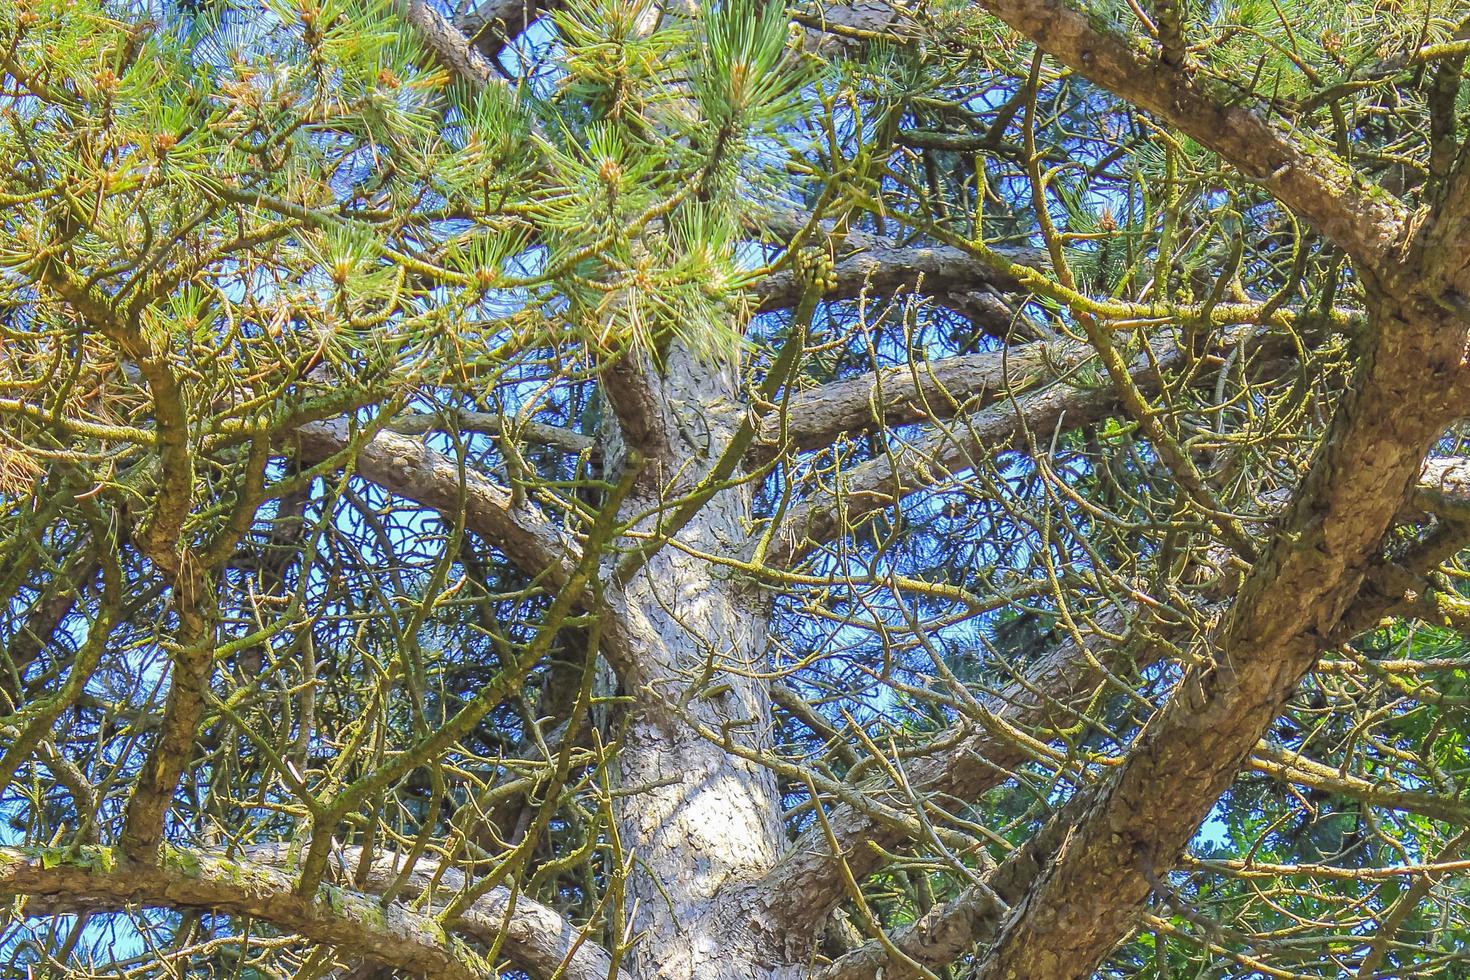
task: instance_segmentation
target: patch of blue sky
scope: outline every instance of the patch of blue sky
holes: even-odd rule
[[[147,966],[155,953],[152,942],[139,928],[133,916],[137,916],[148,925],[150,932],[160,929],[171,931],[181,919],[180,913],[155,910],[142,910],[126,915],[104,914],[88,916],[84,921],[76,915],[58,916],[52,919],[13,919],[0,928],[0,961],[28,971],[17,976],[17,980],[52,976],[49,962],[39,951],[56,952],[81,922],[74,947],[77,956],[102,968],[113,966],[121,976],[123,966]],[[201,928],[207,931],[214,917],[206,915],[201,921]]]

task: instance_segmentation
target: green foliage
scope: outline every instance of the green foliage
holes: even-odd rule
[[[758,156],[757,138],[771,133],[792,111],[802,74],[791,58],[785,21],[778,8],[741,0],[711,5],[692,24],[672,15],[660,20],[647,2],[577,0],[554,17],[568,51],[567,78],[550,101],[550,118],[556,121],[545,149],[556,182],[540,192],[543,237],[550,243],[548,267],[558,271],[561,290],[573,300],[573,318],[593,345],[613,352],[627,345],[655,352],[668,336],[708,357],[727,361],[734,356],[745,318],[738,305],[741,282],[733,247],[744,178],[775,162]]]
[[[191,654],[209,681],[166,822],[178,871],[203,874],[198,852],[286,847],[289,874],[322,874],[337,843],[409,853],[548,904],[610,947],[630,936],[622,889],[644,871],[622,829],[643,827],[638,786],[617,785],[622,711],[712,710],[723,751],[775,713],[781,745],[751,741],[787,810],[752,821],[812,833],[814,792],[830,813],[870,788],[884,827],[923,818],[845,898],[891,931],[984,881],[1073,794],[1108,782],[1189,668],[1226,661],[1231,608],[1342,406],[1371,283],[1321,230],[1271,197],[1265,178],[1053,60],[964,0],[938,0],[826,30],[818,10],[747,0],[671,6],[648,0],[572,0],[554,5],[504,81],[457,80],[393,0],[27,0],[0,8],[0,741],[9,827],[53,870],[75,864],[115,872],[114,841]],[[1467,893],[1452,876],[1393,872],[1462,855],[1470,680],[1463,556],[1412,589],[1381,628],[1323,655],[1174,869],[1153,880],[1143,919],[1103,970],[1112,976],[1235,977],[1265,961],[1291,977],[1350,975],[1364,960],[1364,936],[1411,896],[1379,975],[1450,976],[1465,963]],[[1079,5],[1146,65],[1165,54],[1164,7],[1180,17],[1183,79],[1430,215],[1461,150],[1470,85],[1433,97],[1465,12],[1437,0],[1235,0],[1162,4],[1099,0]],[[320,949],[220,916],[139,917],[138,935],[168,934],[185,968],[207,961],[240,928],[239,976],[337,969]],[[672,448],[645,474],[618,433],[637,436],[624,378],[666,399]],[[1450,525],[1406,506],[1387,550],[1396,560]],[[668,562],[642,606],[620,572],[660,545]],[[680,619],[734,581],[725,638]],[[389,921],[339,880],[320,910]],[[672,659],[617,679],[598,652]],[[63,946],[36,930],[4,952]],[[573,609],[567,565],[593,578]],[[671,543],[668,515],[705,506]],[[974,768],[953,784],[932,776],[957,758]],[[1434,451],[1464,456],[1470,441],[1452,434]],[[97,670],[77,653],[97,635]]]

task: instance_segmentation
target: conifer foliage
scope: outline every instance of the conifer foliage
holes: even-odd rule
[[[0,961],[7,976],[664,980],[1452,977],[1470,974],[1470,755],[1470,366],[1470,7],[1461,0],[858,0],[785,4],[756,0],[17,0],[0,11]]]

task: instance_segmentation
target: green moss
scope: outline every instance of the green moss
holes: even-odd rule
[[[43,869],[74,868],[98,874],[111,874],[116,872],[119,862],[115,851],[109,847],[90,846],[77,848],[29,848],[20,850],[21,858],[12,853],[0,854],[0,859],[6,866],[29,861],[39,862]]]
[[[164,858],[165,863],[182,875],[194,879],[203,878],[203,869],[201,859],[197,854],[184,850],[176,850],[170,848]]]
[[[99,874],[111,874],[117,871],[118,863],[116,852],[110,847],[97,847],[90,850],[88,865],[93,872]]]
[[[363,924],[378,930],[385,930],[387,925],[386,916],[383,907],[375,902],[360,902],[359,917]]]
[[[345,911],[348,905],[347,898],[337,887],[329,884],[322,884],[318,890],[318,895],[321,902],[335,914],[340,915]]]

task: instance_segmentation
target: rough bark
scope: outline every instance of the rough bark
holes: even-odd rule
[[[553,11],[562,4],[557,0],[487,0],[482,3],[472,6],[456,18],[454,26],[471,39],[482,54],[493,59],[540,16]]]
[[[865,292],[880,297],[913,291],[932,296],[963,298],[982,291],[1005,293],[1025,292],[1020,283],[1011,276],[991,268],[963,250],[948,245],[905,245],[874,235],[849,230],[830,244],[840,254],[833,271],[834,287],[825,294],[827,299],[850,299]],[[802,283],[789,271],[768,276],[759,286],[760,310],[771,310],[793,306],[801,295]],[[1048,268],[1051,258],[1041,249],[1018,247],[997,249],[1012,262],[1033,268]],[[752,221],[762,230],[789,237],[800,230],[800,224],[786,215],[768,221]],[[1004,334],[1010,323],[1000,323],[996,332]]]
[[[907,763],[903,772],[911,788],[936,803],[966,806],[1010,777],[1006,774],[1032,757],[1030,748],[1010,730],[1043,724],[1049,714],[1084,705],[1103,678],[1095,663],[1103,663],[1113,670],[1126,669],[1125,656],[1101,631],[1085,637],[1080,645],[1072,640],[1058,644],[1028,668],[1023,677],[981,703],[993,719],[969,719],[934,740],[943,748]],[[746,899],[752,907],[782,912],[791,931],[818,930],[831,908],[844,898],[842,863],[859,882],[883,866],[883,856],[869,844],[892,851],[910,835],[873,809],[839,804],[828,814],[827,823],[843,854],[834,855],[825,829],[818,827],[798,838]],[[880,782],[854,789],[900,809],[908,804],[900,788]],[[1115,611],[1099,617],[1100,630],[1123,630],[1123,616]],[[886,950],[877,943],[869,957],[879,966],[888,963]]]
[[[158,736],[142,766],[142,770],[127,807],[119,843],[122,853],[134,861],[151,861],[163,839],[167,815],[180,782],[193,759],[195,737],[204,711],[205,700],[214,664],[214,632],[218,613],[209,576],[192,566],[175,577],[173,587],[178,619],[176,634],[178,649],[172,653],[169,691]]]
[[[1096,801],[1095,790],[1080,793],[1021,848],[1009,856],[980,886],[969,887],[949,902],[934,907],[917,922],[889,937],[889,943],[870,942],[842,957],[819,975],[822,980],[871,980],[910,976],[908,962],[893,960],[890,945],[914,961],[937,968],[979,943],[993,939],[1013,904],[1044,877],[1051,852],[1067,844],[1068,837]],[[1444,523],[1407,554],[1374,565],[1336,631],[1315,639],[1319,645],[1312,658],[1378,622],[1383,616],[1411,610],[1423,575],[1465,544],[1465,525]],[[1273,778],[1455,823],[1462,822],[1463,808],[1455,801],[1421,793],[1394,793],[1260,740],[1248,749],[1254,753],[1244,765]],[[1445,474],[1464,473],[1465,460],[1431,460],[1424,465],[1413,498],[1423,503],[1433,499],[1441,513],[1457,517],[1470,499],[1464,486],[1446,482]],[[943,772],[945,780],[990,779],[982,760],[1006,751],[1005,739],[995,745],[979,732]],[[1073,648],[1070,664],[1065,655],[1047,657],[1047,662],[1060,661],[1039,690],[1066,698],[1066,691],[1079,689],[1077,676],[1097,677],[1096,669]],[[828,820],[845,825],[855,842],[878,830],[844,808],[837,808]],[[820,850],[805,856],[809,881],[820,881],[827,872]],[[1131,653],[1140,667],[1164,655],[1161,649],[1146,644]],[[1099,647],[1098,655],[1109,669],[1118,669],[1119,650]],[[1091,969],[1080,965],[1076,973],[1017,972],[1016,976],[1087,976]],[[1133,920],[1126,910],[1100,913],[1126,928]],[[789,873],[785,860],[769,877],[778,888]],[[1054,926],[1063,932],[1076,924],[1071,918],[1057,918]],[[1175,739],[1181,753],[1193,744],[1195,735]],[[1096,896],[1097,904],[1112,909],[1110,896]],[[1095,910],[1083,908],[1075,914],[1084,919]],[[1136,813],[1134,819],[1147,822],[1148,813]],[[1174,807],[1188,804],[1169,795]],[[1198,724],[1207,728],[1213,721],[1201,718]],[[1069,968],[1066,961],[1045,968]]]
[[[1204,814],[1245,763],[1266,727],[1359,599],[1385,532],[1408,505],[1424,451],[1448,418],[1465,338],[1463,232],[1470,182],[1464,163],[1446,185],[1453,221],[1433,223],[1417,249],[1428,261],[1399,262],[1407,213],[1392,197],[1369,193],[1335,157],[1298,145],[1247,111],[1215,103],[1170,56],[1156,64],[1057,0],[983,0],[985,6],[1061,60],[1215,149],[1346,248],[1372,287],[1374,329],[1357,388],[1344,399],[1325,450],[1219,632],[1217,660],[1189,670],[1175,695],[1141,732],[1122,765],[1075,798],[989,879],[892,938],[910,957],[939,966],[980,937],[996,936],[979,968],[981,977],[1061,977],[1087,974],[1129,926],[1134,909],[1174,863]],[[628,970],[640,980],[786,980],[805,975],[815,925],[840,896],[837,861],[807,837],[781,861],[780,793],[771,770],[741,756],[770,750],[771,692],[758,674],[770,611],[757,590],[680,548],[663,545],[628,575],[616,557],[603,566],[604,654],[616,665],[630,701],[621,720],[614,816],[631,871],[626,886]],[[127,815],[119,866],[108,852],[3,854],[0,887],[85,911],[137,902],[256,915],[313,940],[346,945],[396,969],[448,977],[486,976],[487,967],[431,918],[327,885],[300,897],[285,874],[205,856],[155,855],[168,804],[192,745],[211,668],[208,618],[184,597],[187,662],[178,663],[160,740]],[[935,365],[931,375],[888,371],[798,397],[786,435],[804,449],[858,428],[962,418],[849,473],[840,500],[800,503],[788,517],[767,560],[785,566],[942,472],[1018,446],[1025,433],[1090,422],[1118,410],[1116,392],[1059,385],[1001,404],[1001,359],[987,355]],[[639,459],[649,467],[622,515],[647,514],[632,533],[656,539],[669,502],[713,466],[741,414],[736,379],[675,351],[657,365],[631,357],[606,368],[604,389],[617,420],[605,442],[610,470]],[[441,512],[468,507],[468,523],[523,569],[560,584],[581,557],[574,540],[508,490],[405,435],[384,431],[360,447],[353,464],[364,477]],[[901,249],[870,239],[839,266],[839,295],[914,287],[946,293],[1015,288],[952,249]],[[969,801],[1024,758],[1023,747],[995,727],[971,732],[908,771],[922,792]],[[749,493],[739,486],[716,493],[676,534],[690,550],[738,555],[749,543]],[[500,84],[487,60],[424,0],[409,0],[404,11],[455,74],[481,85]],[[1098,674],[1075,669],[1084,651],[1063,646],[1034,667],[1033,682],[1068,704],[1094,688]],[[518,940],[532,969],[546,970],[574,944],[564,924],[530,906]],[[827,24],[853,36],[894,30],[894,8],[874,1],[831,10]],[[305,425],[297,435],[304,460],[325,461],[353,444],[346,421]],[[856,808],[832,817],[840,841],[896,841],[898,831]],[[994,719],[1036,722],[1046,706],[1020,683],[995,700]],[[843,957],[824,977],[875,976],[890,964],[887,944]],[[493,893],[463,917],[470,934],[484,941],[509,907],[507,894]],[[567,975],[587,978],[616,970],[612,958],[591,946]],[[1463,476],[1445,471],[1412,504],[1432,503]],[[872,850],[856,848],[848,863],[860,876],[879,866]],[[1156,365],[1138,365],[1133,380],[1146,390],[1157,385]],[[779,276],[767,287],[766,304],[789,302]],[[177,539],[178,526],[155,522],[148,537]],[[1185,355],[1171,349],[1157,359],[1167,370]],[[372,867],[369,882],[391,880],[392,869]],[[1040,379],[1045,357],[1025,367]],[[912,395],[882,398],[892,384]],[[1257,339],[1254,327],[1231,342]],[[409,890],[429,887],[416,873]]]
[[[1043,380],[1053,378],[1091,357],[1091,350],[1080,343],[1035,341],[1006,350],[977,353],[883,369],[792,395],[784,418],[771,418],[763,424],[758,444],[750,454],[757,463],[770,457],[784,441],[787,449],[807,451],[830,445],[837,437],[882,427],[948,419],[981,408]]]
[[[1097,618],[1095,631],[1060,643],[1032,664],[1021,679],[981,703],[995,722],[969,719],[933,740],[944,749],[910,762],[904,769],[909,786],[927,799],[965,805],[1008,778],[1006,773],[1029,757],[1031,749],[1014,733],[1044,723],[1049,712],[1060,712],[1066,725],[1066,707],[1082,707],[1105,680],[1103,670],[1121,673],[1145,668],[1167,654],[1164,644],[1115,642],[1106,636],[1130,633],[1121,611],[1111,610]],[[1466,539],[1463,519],[1470,501],[1466,459],[1426,460],[1412,495],[1415,521],[1432,512],[1441,519],[1441,530],[1411,552],[1376,567],[1336,635],[1323,642],[1320,653],[1393,612],[1411,611],[1412,598],[1427,587],[1422,577],[1460,547]],[[815,928],[843,895],[841,868],[824,831],[812,830],[797,840],[752,894],[751,903],[788,907],[792,929]],[[893,938],[894,945],[923,962],[937,967],[994,931],[1004,911],[991,897],[1002,885],[992,880],[931,913]],[[1428,795],[1385,797],[1373,785],[1303,759],[1286,760],[1280,751],[1263,740],[1249,767],[1282,780],[1304,782],[1327,791],[1455,821],[1463,813],[1458,804]],[[872,810],[839,803],[826,818],[849,871],[859,880],[881,867],[881,858],[867,843],[892,851],[909,836],[905,830]],[[886,947],[874,941],[832,969],[831,980],[875,976],[877,968],[896,968]],[[1018,863],[1035,862],[1035,847],[1007,861],[1006,885],[1016,887]],[[865,793],[901,805],[898,788],[881,782],[862,788]],[[1172,645],[1188,638],[1179,630],[1155,622],[1149,626]],[[1215,602],[1227,600],[1234,583],[1221,579],[1208,594]]]
[[[698,683],[712,655],[751,658],[758,649],[764,614],[696,559],[666,548],[624,589],[609,595],[608,604],[622,623],[616,660],[642,667],[633,679],[650,697],[631,715],[623,785],[643,788],[631,796],[625,840],[650,849],[667,879],[677,879],[683,905],[672,905],[650,879],[640,904],[647,910],[639,924],[667,937],[661,946],[650,938],[639,946],[651,950],[687,947],[687,960],[674,956],[664,970],[695,969],[709,948],[767,949],[764,959],[791,961],[803,923],[818,922],[842,891],[824,841],[809,839],[791,850],[756,890],[743,886],[774,862],[776,831],[768,822],[776,807],[769,777],[693,733],[678,712],[715,731],[743,718],[769,718],[762,691],[729,689],[712,698],[701,697]],[[908,769],[914,787],[959,800],[973,799],[1000,778],[986,762],[1012,766],[1025,755],[1015,741],[979,730],[950,750]],[[1064,702],[1092,691],[1097,681],[1079,650],[1064,646],[1036,665],[1027,682]],[[683,534],[690,545],[720,551],[743,539],[744,499],[733,491],[722,495]],[[428,479],[416,468],[405,483],[392,466],[373,470],[388,489],[425,501],[441,500],[450,507],[458,496],[459,468],[444,458]],[[1415,499],[1420,506],[1456,507],[1463,473],[1458,461],[1428,464]],[[869,814],[841,809],[831,817],[840,840],[886,842],[904,837]],[[992,705],[1000,719],[1023,723],[1033,720],[1040,706],[1021,684]],[[848,862],[859,878],[877,866],[871,850],[856,847]],[[685,452],[706,459],[722,437],[718,431]],[[722,840],[710,840],[711,829],[733,822],[745,830]],[[426,450],[412,439],[394,449],[415,459]],[[1057,404],[1069,424],[1082,419],[1065,397]],[[692,843],[699,857],[691,873],[685,848]],[[677,387],[695,376],[686,372],[681,383],[663,378],[657,385]],[[1087,399],[1092,393],[1062,388],[1071,398]],[[752,786],[764,804],[752,808]],[[723,646],[708,642],[710,637],[725,637]]]
[[[765,560],[776,568],[794,564],[815,548],[858,525],[868,516],[892,506],[905,495],[932,482],[938,474],[969,469],[982,459],[1023,447],[1027,432],[1046,443],[1055,430],[1089,424],[1120,410],[1120,396],[1111,386],[1079,387],[1069,382],[1060,382],[1019,397],[980,399],[980,408],[947,424],[933,426],[910,442],[900,444],[891,452],[860,464],[842,474],[838,493],[797,503],[785,516]],[[1132,369],[1132,380],[1145,395],[1158,391],[1161,373],[1185,363],[1186,351],[1168,341],[1156,348],[1152,362],[1141,358]],[[1241,327],[1227,335],[1226,348],[1240,345],[1268,365],[1285,349],[1284,338],[1265,327]],[[819,420],[828,413],[807,411]],[[921,383],[932,387],[936,380],[930,377]],[[850,394],[861,392],[861,380]]]
[[[482,87],[506,84],[505,80],[482,50],[468,42],[463,33],[445,16],[424,0],[401,0],[399,5],[405,19],[416,28],[434,51],[436,57],[458,78],[473,86]]]
[[[257,917],[282,929],[316,941],[343,946],[375,962],[425,976],[450,980],[486,980],[495,973],[467,946],[445,932],[431,917],[393,903],[385,907],[372,898],[325,884],[305,898],[294,893],[294,879],[280,871],[220,857],[163,849],[155,863],[129,863],[107,848],[35,850],[0,849],[0,894],[31,897],[26,910],[33,914],[115,911],[134,906],[208,910]]]
[[[748,980],[795,976],[755,922],[733,914],[722,898],[732,887],[756,879],[774,865],[783,839],[778,788],[771,772],[702,737],[693,726],[702,725],[754,750],[770,748],[770,695],[766,682],[737,673],[758,668],[764,649],[768,609],[759,592],[683,551],[665,545],[604,601],[622,629],[609,643],[608,658],[625,666],[620,677],[634,701],[625,716],[616,769],[621,790],[616,810],[622,846],[638,860],[627,884],[628,928],[639,937],[629,956],[629,969],[642,980]],[[675,353],[663,371],[646,368],[630,385],[653,404],[649,418],[663,423],[642,428],[642,448],[655,460],[684,460],[688,465],[676,472],[662,472],[659,486],[685,485],[710,467],[733,432],[733,418],[717,408],[735,398],[734,377]],[[746,540],[749,499],[744,487],[717,493],[677,537],[697,549],[730,552]],[[657,505],[657,496],[633,501],[625,509],[632,512]]]
[[[1226,159],[1245,175],[1259,180],[1278,200],[1307,219],[1354,258],[1364,278],[1377,277],[1380,289],[1395,293],[1411,282],[1410,268],[1399,263],[1397,253],[1409,215],[1407,208],[1390,194],[1370,186],[1326,149],[1302,145],[1283,131],[1275,129],[1250,110],[1212,97],[1188,71],[1160,62],[1121,38],[1096,27],[1087,14],[1060,0],[981,0],[980,6],[1035,43],[1044,52],[1090,80],[1164,120]]]
[[[521,569],[533,575],[547,575],[554,584],[565,580],[581,556],[577,545],[534,506],[516,502],[514,495],[471,467],[463,467],[445,455],[432,450],[423,440],[382,430],[358,449],[354,459],[355,471],[364,478],[442,513],[457,512],[463,485],[467,528],[487,538]],[[351,447],[353,434],[346,419],[339,419],[305,424],[295,432],[302,461],[308,463],[320,463]]]
[[[611,980],[617,975],[608,952],[552,909],[501,886],[486,893],[461,912],[451,929],[488,948],[500,942],[504,954],[520,967],[542,978],[558,973],[566,980]],[[332,855],[329,865],[330,879],[339,885],[355,881],[355,890],[365,895],[379,896],[396,884],[403,870],[403,855],[380,853],[366,866],[365,873],[358,877],[363,855],[361,847],[347,847]],[[474,883],[459,869],[421,862],[405,876],[398,895],[407,900],[429,895],[428,911],[435,912],[458,892]],[[290,848],[283,844],[248,849],[246,856],[252,865],[280,869],[290,865]]]
[[[1219,641],[1216,661],[1188,672],[1163,710],[1150,720],[1121,765],[1089,797],[1086,814],[1070,827],[1053,860],[1013,911],[976,975],[985,978],[1086,976],[1127,930],[1136,908],[1174,864],[1191,836],[1310,667],[1356,597],[1386,531],[1409,496],[1427,450],[1449,420],[1466,329],[1435,307],[1375,297],[1377,334],[1354,388],[1345,396],[1322,451],[1283,525],[1245,584]]]

